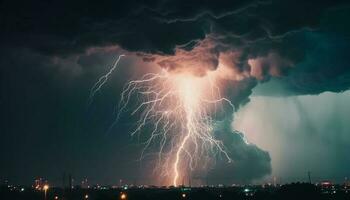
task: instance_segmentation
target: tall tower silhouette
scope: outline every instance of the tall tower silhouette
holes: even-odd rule
[[[311,173],[312,172],[308,171],[308,178],[310,185],[312,183],[311,180]]]
[[[73,190],[72,189],[72,176],[73,175],[69,174],[69,191]]]

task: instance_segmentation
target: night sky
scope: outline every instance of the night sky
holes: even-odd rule
[[[148,157],[141,161],[138,160],[143,146],[137,138],[129,136],[138,118],[126,114],[111,127],[116,118],[116,108],[124,85],[128,81],[140,78],[144,73],[165,70],[171,74],[188,72],[197,77],[202,77],[207,73],[221,70],[220,66],[225,65],[229,73],[223,82],[223,95],[234,103],[236,112],[224,110],[217,113],[216,124],[213,134],[224,143],[234,162],[229,164],[218,157],[216,164],[203,174],[197,175],[207,177],[211,183],[245,183],[270,181],[275,175],[282,182],[305,180],[310,170],[315,180],[329,179],[340,182],[350,175],[350,123],[350,64],[349,60],[350,44],[350,4],[344,0],[306,1],[284,0],[256,1],[172,0],[136,1],[102,0],[94,2],[65,0],[29,1],[3,0],[0,5],[0,181],[7,179],[14,183],[31,184],[36,177],[42,177],[54,184],[61,184],[62,173],[71,174],[78,183],[84,178],[88,178],[91,183],[118,184],[121,178],[127,183],[148,184],[164,184],[152,170],[153,157]],[[120,54],[126,55],[120,62],[118,68],[95,96],[92,103],[88,103],[91,89],[98,79],[108,71]]]

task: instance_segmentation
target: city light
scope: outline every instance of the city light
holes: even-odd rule
[[[45,184],[43,187],[43,191],[44,189],[45,191],[49,189],[49,185]]]
[[[46,183],[43,187],[45,200],[47,199],[47,190],[49,189],[49,185],[47,184]]]
[[[120,198],[122,200],[126,200],[127,199],[127,195],[125,193],[121,193]]]

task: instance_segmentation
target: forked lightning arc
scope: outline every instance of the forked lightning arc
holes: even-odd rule
[[[158,73],[147,73],[137,80],[133,80],[126,83],[120,97],[117,120],[124,113],[129,113],[137,116],[138,120],[134,129],[130,135],[141,134],[146,134],[147,138],[144,142],[144,147],[140,157],[143,158],[152,147],[156,146],[157,152],[157,163],[155,169],[160,169],[164,178],[169,179],[168,183],[178,187],[181,180],[188,176],[187,172],[196,168],[198,164],[205,165],[207,158],[212,158],[216,156],[223,156],[229,163],[232,160],[226,151],[222,141],[216,139],[213,133],[214,125],[215,120],[212,117],[218,109],[222,109],[223,105],[229,105],[234,110],[234,106],[229,99],[221,97],[220,89],[216,82],[215,76],[208,74],[204,77],[200,77],[189,74],[181,73],[170,73],[163,69]],[[89,103],[105,83],[116,68],[119,62],[124,55],[120,55],[110,70],[98,80],[91,90]]]

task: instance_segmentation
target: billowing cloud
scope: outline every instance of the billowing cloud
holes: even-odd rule
[[[346,71],[345,67],[338,63],[328,70],[322,67],[310,69],[310,62],[314,56],[309,50],[313,46],[305,46],[305,40],[311,41],[310,36],[301,35],[305,33],[311,35],[315,32],[325,30],[329,32],[333,30],[340,32],[344,35],[350,33],[333,26],[334,19],[345,23],[343,13],[347,13],[348,9],[342,0],[317,2],[309,1],[221,1],[217,2],[192,0],[186,1],[157,0],[152,2],[138,1],[119,2],[115,1],[103,1],[97,5],[83,1],[53,1],[48,5],[35,1],[21,2],[18,8],[19,3],[15,1],[2,1],[0,19],[2,30],[0,37],[3,48],[14,47],[26,48],[45,54],[61,57],[84,52],[91,47],[100,47],[116,45],[130,52],[136,52],[140,55],[144,55],[144,60],[153,61],[163,68],[175,72],[189,71],[198,75],[203,75],[209,70],[216,70],[221,64],[227,66],[235,79],[254,78],[260,81],[270,80],[270,76],[281,77],[287,77],[291,68],[295,69],[292,74],[292,80],[284,79],[286,84],[297,93],[319,93],[323,91],[340,91],[348,88]],[[316,82],[322,77],[322,88],[317,88],[301,80],[309,77]],[[343,84],[342,90],[335,87],[336,83]],[[325,65],[316,61],[311,61],[316,65]]]
[[[75,94],[78,89],[63,90],[53,79],[62,81],[67,86],[67,74],[72,75],[69,80],[78,81],[80,88],[87,91],[98,74],[102,74],[100,66],[104,66],[111,61],[115,53],[128,53],[142,58],[145,66],[155,65],[172,73],[190,73],[197,76],[204,76],[209,73],[218,73],[220,77],[220,84],[225,85],[223,93],[238,107],[248,102],[254,88],[257,95],[282,95],[317,94],[327,91],[340,92],[350,89],[350,71],[348,65],[349,40],[350,32],[348,28],[349,6],[343,0],[315,1],[263,1],[219,1],[185,0],[175,1],[167,0],[143,1],[100,1],[98,5],[84,1],[57,0],[45,2],[35,0],[29,1],[19,1],[5,0],[0,2],[0,38],[1,66],[5,74],[9,74],[5,81],[11,89],[21,86],[23,92],[27,83],[34,79],[28,86],[45,88],[48,94],[60,87],[60,97],[78,96],[76,102],[82,102],[87,96]],[[241,135],[230,131],[218,135],[224,138],[237,163],[228,165],[218,162],[218,167],[211,172],[220,177],[219,171],[243,170],[242,166],[252,163],[256,163],[250,180],[264,176],[270,172],[269,157],[268,153],[251,144],[245,143]],[[145,67],[129,67],[129,71],[146,71]],[[8,99],[2,99],[1,104],[5,109],[7,104],[15,105]],[[23,95],[8,92],[17,102]],[[233,114],[222,112],[218,119],[225,118]],[[28,94],[24,96],[34,102],[35,95]],[[56,110],[57,116],[66,116],[61,110]],[[121,90],[121,80],[114,80],[119,84],[117,89]],[[49,84],[42,86],[43,76]],[[61,99],[62,108],[68,103]],[[33,128],[34,132],[40,132],[38,128]],[[241,181],[237,173],[234,178]],[[5,129],[14,128],[8,124]],[[52,119],[51,123],[55,124],[57,120]],[[42,99],[47,97],[51,95],[42,95]],[[48,131],[43,128],[42,135]],[[49,101],[55,103],[58,98]],[[242,152],[238,156],[233,152]],[[41,90],[35,92],[46,94]],[[56,127],[66,127],[61,124]],[[108,123],[113,119],[107,119]]]
[[[270,174],[272,170],[271,165],[271,160],[270,156],[268,152],[261,149],[255,145],[248,142],[243,133],[237,131],[233,131],[230,125],[231,120],[228,120],[219,122],[215,134],[217,138],[224,142],[225,146],[228,150],[229,154],[233,161],[229,163],[222,159],[218,159],[216,164],[208,173],[208,178],[211,182],[211,184],[216,184],[223,183],[227,184],[240,183],[248,183],[254,180],[262,178],[265,176]]]

